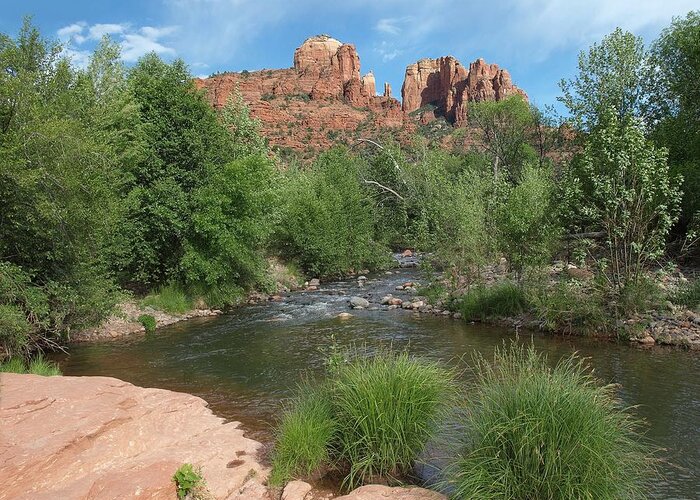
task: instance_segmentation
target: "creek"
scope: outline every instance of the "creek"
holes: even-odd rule
[[[273,426],[286,399],[290,397],[303,377],[322,375],[327,354],[334,344],[344,347],[358,346],[371,350],[387,347],[409,350],[412,354],[462,365],[476,352],[491,356],[495,347],[516,336],[512,330],[397,309],[349,310],[348,299],[355,295],[367,298],[374,307],[387,292],[403,298],[409,293],[395,291],[396,286],[407,281],[420,280],[419,271],[408,268],[389,274],[369,275],[365,286],[360,287],[355,279],[322,284],[320,290],[289,293],[280,301],[240,307],[223,316],[211,318],[198,318],[159,329],[155,334],[110,341],[71,345],[69,354],[58,357],[64,375],[96,375],[116,377],[140,386],[161,388],[190,393],[204,398],[216,414],[227,419],[240,421],[250,437],[266,443],[271,442]],[[537,349],[546,353],[551,364],[575,351],[588,358],[598,377],[606,382],[620,384],[619,396],[625,405],[638,405],[634,412],[648,421],[647,438],[663,450],[662,477],[655,481],[652,496],[656,498],[696,498],[700,488],[700,361],[698,353],[656,347],[650,350],[623,344],[583,338],[554,336],[522,331],[517,334],[520,341],[533,342]],[[354,317],[344,320],[336,317],[340,312],[351,312]],[[462,375],[467,382],[471,374],[465,369]]]

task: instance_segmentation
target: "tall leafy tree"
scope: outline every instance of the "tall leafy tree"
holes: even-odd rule
[[[603,114],[612,109],[620,119],[632,116],[639,116],[644,97],[642,85],[645,72],[645,52],[642,38],[618,28],[610,34],[604,37],[600,43],[594,43],[587,52],[583,50],[578,56],[578,73],[572,80],[561,80],[560,85],[563,95],[558,99],[566,105],[577,127],[586,130],[591,130],[598,124]]]
[[[130,243],[130,251],[123,255],[119,264],[122,282],[139,286],[150,287],[178,277],[180,261],[184,253],[184,243],[191,228],[192,193],[207,182],[209,169],[214,164],[224,164],[233,158],[228,134],[218,120],[214,111],[195,87],[185,64],[180,59],[168,65],[153,53],[143,57],[129,73],[127,84],[138,106],[142,126],[143,154],[130,170],[130,181],[126,188],[127,222],[124,227],[125,237]]]

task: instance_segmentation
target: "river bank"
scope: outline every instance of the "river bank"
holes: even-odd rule
[[[128,498],[175,499],[176,493],[173,475],[183,463],[190,463],[200,470],[206,485],[205,498],[235,500],[272,500],[280,497],[286,500],[330,499],[333,495],[315,490],[305,483],[295,482],[283,491],[268,489],[265,484],[269,470],[261,461],[262,444],[245,436],[238,422],[226,422],[213,414],[205,401],[192,395],[165,390],[142,388],[110,377],[48,377],[2,373],[0,377],[0,421],[2,425],[2,445],[0,449],[0,499],[87,499]],[[417,488],[389,488],[381,486],[367,486],[342,497],[347,500],[445,498],[438,494]]]

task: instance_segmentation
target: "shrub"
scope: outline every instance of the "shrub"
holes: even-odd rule
[[[289,480],[296,477],[307,477],[324,465],[329,462],[329,451],[335,432],[336,425],[328,396],[322,391],[306,386],[301,389],[298,398],[294,400],[283,416],[276,435],[276,442],[272,460],[272,469],[269,482],[274,486],[281,486]]]
[[[183,499],[191,494],[196,498],[200,495],[195,494],[201,489],[204,488],[204,480],[199,470],[195,470],[192,464],[185,463],[177,470],[172,479],[176,484],[178,498]]]
[[[156,330],[157,324],[156,319],[151,315],[145,314],[138,317],[138,321],[145,329],[146,333],[152,333]]]
[[[193,306],[192,302],[184,291],[177,285],[172,284],[161,287],[154,293],[149,294],[141,301],[144,306],[149,306],[162,311],[173,314],[181,314],[191,310]]]
[[[282,194],[283,206],[281,218],[276,237],[280,251],[286,258],[298,262],[307,273],[319,276],[341,275],[352,269],[374,269],[382,266],[388,255],[388,249],[374,240],[374,209],[367,191],[358,178],[358,164],[345,148],[338,147],[320,155],[310,171],[291,170],[287,172]]]
[[[505,281],[488,287],[484,286],[480,286],[473,288],[460,299],[457,308],[462,314],[465,319],[473,319],[484,320],[490,317],[504,317],[516,315],[521,313],[528,309],[529,305],[526,295],[522,289],[509,281]]]
[[[398,354],[383,352],[371,357],[354,356],[349,362],[332,364],[329,379],[317,389],[297,398],[284,416],[277,435],[271,479],[275,485],[297,475],[308,474],[324,465],[335,466],[345,477],[342,485],[351,489],[366,480],[387,479],[399,479],[409,472],[418,456],[435,433],[444,409],[449,408],[454,392],[454,374],[436,363],[411,358],[406,353]]]
[[[553,205],[555,188],[550,170],[525,164],[520,175],[520,183],[509,189],[505,201],[496,211],[499,246],[507,258],[511,267],[520,277],[523,270],[541,265],[549,262],[559,239],[560,229],[554,216],[556,212]]]
[[[528,292],[528,299],[535,314],[545,328],[552,331],[572,333],[592,333],[596,331],[606,331],[614,326],[614,318],[602,293],[598,288],[592,287],[575,280],[563,281],[551,288],[542,287],[530,288]]]
[[[446,481],[453,489],[455,498],[541,498],[554,499],[587,498],[614,499],[641,496],[655,463],[637,431],[640,423],[626,410],[620,408],[611,385],[604,386],[594,379],[583,360],[574,355],[561,361],[551,370],[545,359],[532,348],[513,346],[497,350],[493,363],[477,358],[477,380],[470,397],[461,438],[461,452],[445,472]]]
[[[24,353],[25,348],[29,342],[29,336],[32,329],[23,311],[17,306],[13,304],[0,304],[0,359],[5,356],[11,356]]]
[[[676,293],[672,295],[671,299],[673,303],[685,306],[689,308],[697,308],[700,304],[700,280],[696,280],[691,283],[687,284],[679,289]]]
[[[337,425],[337,458],[350,467],[343,483],[350,488],[377,476],[396,479],[409,472],[415,460],[436,431],[437,423],[453,389],[453,375],[437,363],[410,358],[407,353],[399,354],[383,353],[370,358],[356,358],[350,363],[338,365],[337,373],[331,381],[331,401]]]

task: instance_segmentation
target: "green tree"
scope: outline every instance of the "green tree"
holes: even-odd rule
[[[495,216],[497,221],[499,248],[508,260],[512,269],[520,276],[524,270],[550,262],[561,233],[555,210],[555,188],[551,169],[527,165],[523,168],[520,184],[508,188],[504,202],[497,208]]]
[[[584,197],[584,207],[582,212],[592,226],[603,230],[606,236],[607,274],[615,291],[620,291],[629,284],[638,282],[647,264],[663,254],[667,235],[678,216],[681,193],[677,182],[670,176],[666,150],[657,148],[645,138],[643,127],[637,119],[620,119],[612,109],[601,116],[600,125],[591,133],[583,152],[574,165],[576,175],[571,180],[576,182]]]
[[[656,143],[669,149],[669,161],[673,171],[682,175],[684,179],[683,192],[683,208],[680,223],[682,230],[692,229],[693,221],[700,224],[700,137],[700,66],[700,11],[692,11],[683,18],[675,18],[669,27],[665,29],[651,47],[649,73],[646,82],[647,92],[654,98],[648,100],[645,111],[651,137]]]
[[[642,39],[630,33],[618,28],[598,43],[594,43],[587,52],[580,52],[578,60],[578,73],[573,80],[561,80],[560,85],[563,95],[557,99],[565,104],[578,128],[591,131],[599,122],[608,109],[613,109],[619,119],[639,115],[644,96],[642,86],[645,68],[645,53]]]
[[[122,283],[150,287],[177,279],[186,240],[191,229],[192,197],[196,189],[206,184],[212,165],[222,165],[233,159],[229,135],[218,120],[216,114],[201,93],[197,92],[185,64],[179,60],[168,65],[153,53],[143,57],[128,74],[127,85],[139,107],[144,152],[129,171],[130,179],[125,188],[125,201],[127,220],[122,229],[124,239],[129,242],[128,251],[123,253],[117,261]]]
[[[27,19],[16,39],[1,35],[0,42],[0,150],[3,164],[0,170],[0,199],[4,200],[0,219],[0,260],[16,271],[3,276],[24,276],[13,280],[25,287],[39,287],[47,300],[20,301],[17,294],[6,296],[0,300],[20,308],[33,326],[40,325],[44,337],[34,338],[33,346],[55,342],[59,334],[67,333],[73,328],[96,322],[109,312],[115,301],[115,287],[108,270],[107,253],[112,228],[119,224],[117,187],[121,180],[114,148],[105,139],[105,132],[94,118],[101,112],[94,104],[94,95],[83,74],[72,69],[68,61],[59,57],[61,47],[43,38]],[[47,311],[42,304],[46,303],[51,305]]]
[[[536,158],[536,153],[528,141],[532,128],[535,123],[533,115],[529,106],[521,96],[515,95],[499,101],[483,101],[470,104],[469,113],[470,123],[481,131],[485,148],[492,161],[494,177],[498,178],[502,171],[506,178],[514,182],[518,180],[524,164]]]

